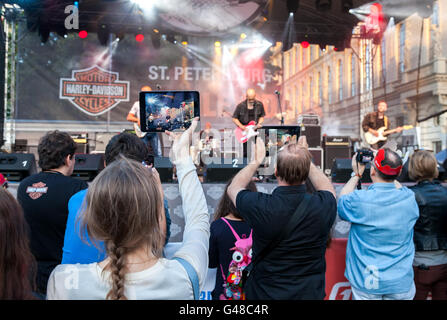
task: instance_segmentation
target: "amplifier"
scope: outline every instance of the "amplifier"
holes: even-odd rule
[[[323,153],[323,149],[319,147],[317,148],[308,148],[308,149],[312,156],[312,160],[315,166],[319,168],[319,169],[323,169],[324,160]]]
[[[323,146],[347,146],[349,147],[351,143],[350,141],[350,137],[348,136],[324,136],[323,139]]]
[[[324,170],[326,174],[330,174],[330,173],[334,159],[339,158],[351,158],[351,144],[349,136],[323,136],[324,162]]]
[[[36,162],[35,159],[34,154],[16,153],[0,153],[0,171],[8,181],[20,181],[29,176],[37,172]]]
[[[316,126],[320,126],[320,119],[318,115],[312,114],[304,114],[298,116],[298,125],[302,125],[306,126],[307,125]]]
[[[217,182],[224,183],[228,182],[230,178],[237,174],[237,173],[247,165],[247,159],[237,158],[231,159],[231,163],[225,163],[224,160],[230,160],[222,158],[220,163],[215,163],[216,161],[207,165],[206,168],[206,172],[204,176],[207,183],[213,182]]]
[[[337,158],[334,159],[331,171],[331,181],[334,183],[345,183],[349,181],[351,177],[352,171],[352,158]],[[365,170],[362,176],[361,182],[366,183],[371,183],[370,173],[371,163],[367,163],[365,169]]]

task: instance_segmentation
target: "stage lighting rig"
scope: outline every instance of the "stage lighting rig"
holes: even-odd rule
[[[287,4],[286,2],[288,13],[294,15],[297,11],[299,7],[299,0],[287,0]]]
[[[316,0],[316,9],[320,11],[329,11],[331,8],[332,4],[332,0]]]
[[[100,24],[98,27],[97,33],[98,39],[101,45],[105,46],[107,45],[109,41],[110,29],[108,25],[104,24]]]
[[[342,7],[341,9],[343,13],[349,13],[352,8],[353,10],[353,1],[351,0],[342,0]]]

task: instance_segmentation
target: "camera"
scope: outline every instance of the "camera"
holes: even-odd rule
[[[359,163],[366,164],[370,162],[374,159],[374,152],[368,149],[361,149],[359,150],[358,150],[356,158],[357,163]]]

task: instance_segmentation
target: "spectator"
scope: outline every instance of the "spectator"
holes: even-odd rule
[[[81,239],[81,232],[79,228],[79,222],[81,217],[82,205],[85,199],[87,192],[86,188],[72,196],[68,203],[68,209],[69,211],[65,233],[63,249],[62,264],[77,264],[75,263],[87,264],[95,262],[99,262],[105,259],[105,248],[102,242],[91,243],[87,235],[85,240]],[[105,166],[110,164],[121,155],[127,158],[132,159],[141,163],[148,161],[150,157],[148,149],[142,140],[133,134],[125,133],[120,133],[112,138],[106,146],[105,155]],[[165,199],[164,204],[167,224],[166,237],[167,244],[170,234],[170,227],[171,221],[168,210],[167,202]]]
[[[229,288],[228,292],[224,288],[224,284],[228,285],[227,280],[229,273],[229,266],[234,262],[243,268],[251,261],[252,230],[239,214],[227,193],[228,187],[232,180],[230,180],[227,185],[216,209],[215,214],[215,218],[211,225],[210,230],[209,268],[217,268],[215,286],[211,296],[213,300],[225,299],[243,300],[242,292],[239,282],[234,285],[234,289],[238,292],[233,293]],[[257,192],[254,182],[250,182],[247,187],[249,191]],[[241,268],[239,268],[235,274],[241,272]]]
[[[31,250],[37,262],[38,267],[37,274],[37,294],[41,299],[45,298],[48,279],[53,269],[61,262],[63,241],[68,213],[68,202],[71,196],[81,190],[87,188],[87,183],[70,177],[74,170],[76,144],[66,132],[53,131],[47,133],[40,141],[38,147],[39,162],[42,172],[33,175],[26,178],[20,183],[17,193],[17,198],[24,211],[25,218],[30,228],[30,240]]]
[[[416,289],[415,300],[425,300],[431,291],[433,300],[447,300],[447,189],[438,182],[433,181],[438,177],[437,161],[432,152],[419,150],[411,156],[409,164],[409,174],[412,180],[417,181],[416,185],[409,188],[414,192],[419,209],[420,216],[415,225],[414,232],[415,255],[413,263],[414,275]]]
[[[329,179],[312,163],[305,136],[301,136],[298,143],[287,144],[278,154],[275,172],[278,182],[278,186],[271,195],[244,189],[265,157],[265,143],[258,138],[256,144],[255,159],[235,176],[228,190],[228,194],[240,214],[253,230],[253,267],[248,277],[245,290],[247,300],[256,299],[325,299],[325,250],[330,230],[336,216],[336,206],[335,191]],[[311,195],[306,193],[305,181],[308,177],[317,191]],[[265,254],[267,246],[271,250]]]
[[[32,284],[34,283],[35,267],[35,261],[29,247],[29,240],[27,232],[27,226],[24,218],[22,209],[14,197],[7,191],[0,187],[0,300],[14,299],[12,300],[34,299]]]
[[[169,260],[161,257],[165,237],[164,228],[165,222],[163,208],[162,187],[156,170],[147,168],[140,163],[123,157],[109,165],[98,175],[89,188],[86,199],[86,212],[82,217],[81,230],[86,226],[89,236],[95,240],[104,241],[108,258],[101,262],[84,265],[63,265],[56,267],[51,276],[48,285],[48,299],[55,299],[189,299],[193,298],[192,283],[185,268],[177,260]],[[173,156],[172,161],[177,167],[186,225],[183,237],[183,246],[173,255],[187,261],[198,275],[199,283],[203,285],[208,265],[209,219],[207,204],[192,160],[189,156],[189,142],[192,132],[197,124],[195,120],[193,125],[178,138],[172,132],[169,136],[176,137],[172,148]]]
[[[356,161],[356,154],[352,159],[353,176],[343,188],[338,201],[338,212],[341,219],[351,222],[351,227],[347,246],[345,275],[351,284],[353,299],[358,300],[412,300],[415,293],[412,264],[414,255],[413,232],[414,225],[419,215],[417,204],[413,193],[408,188],[400,186],[395,180],[400,174],[402,167],[402,161],[398,154],[387,148],[379,149],[371,165],[370,176],[373,183],[367,190],[354,190],[365,169],[365,165]]]

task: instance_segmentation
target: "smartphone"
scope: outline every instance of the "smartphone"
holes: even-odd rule
[[[190,127],[193,119],[200,116],[200,101],[199,92],[195,91],[144,91],[139,93],[140,108],[141,130],[144,132],[159,132],[179,130],[185,130]]]

